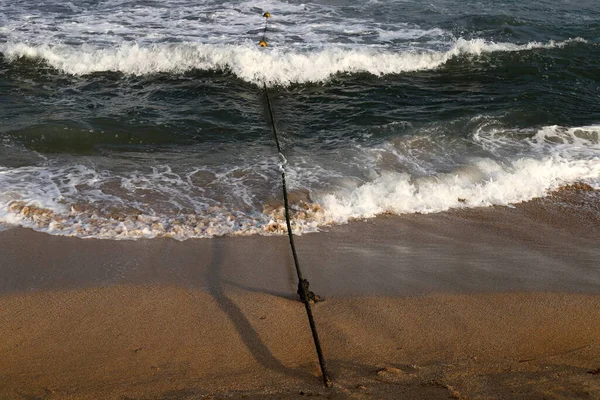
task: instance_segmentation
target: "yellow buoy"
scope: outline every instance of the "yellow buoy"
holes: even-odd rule
[[[270,16],[272,15],[268,12],[265,12],[263,15],[263,17],[268,18],[272,17]]]
[[[264,41],[260,41],[259,44],[260,47],[267,47],[267,45],[266,41],[262,40]]]

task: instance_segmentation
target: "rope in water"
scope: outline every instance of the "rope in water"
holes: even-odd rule
[[[261,41],[259,42],[259,46],[263,47],[267,47],[266,36],[267,30],[268,20],[271,16],[272,15],[268,12],[263,13],[263,17],[265,17],[265,24]]]
[[[311,300],[315,300],[315,295],[309,289],[309,284],[308,280],[304,279],[302,274],[294,241],[290,219],[288,195],[286,184],[286,178],[285,169],[287,161],[282,151],[273,111],[266,83],[263,83],[263,89],[269,112],[272,129],[278,153],[281,160],[281,174],[285,215],[288,236],[298,279],[298,293],[305,307],[311,330],[318,358],[323,380],[325,386],[329,386],[331,382],[327,372],[326,365],[311,307]],[[265,27],[262,41],[258,44],[262,47],[266,47],[265,37],[267,28],[267,24],[265,21]],[[262,15],[267,19],[270,18],[270,14],[267,12]]]

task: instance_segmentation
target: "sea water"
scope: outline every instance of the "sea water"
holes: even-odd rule
[[[0,3],[0,222],[3,227],[24,226],[52,234],[113,239],[156,237],[188,238],[221,235],[278,234],[285,232],[281,203],[280,161],[273,138],[262,86],[267,86],[287,163],[285,167],[293,205],[293,227],[297,233],[316,231],[327,225],[386,214],[434,213],[456,208],[510,205],[550,194],[559,187],[579,181],[600,189],[600,4],[596,0],[492,1],[409,0],[231,1],[204,0],[104,1],[20,0]],[[264,11],[272,14],[265,28]],[[256,45],[264,37],[269,47]]]

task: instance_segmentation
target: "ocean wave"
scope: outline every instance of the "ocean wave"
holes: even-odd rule
[[[328,47],[310,51],[303,51],[272,48],[262,49],[249,42],[237,45],[229,44],[205,44],[193,43],[159,44],[144,46],[136,44],[122,44],[117,47],[101,48],[88,45],[79,46],[57,45],[32,45],[25,43],[7,43],[0,46],[0,50],[9,61],[25,58],[42,60],[54,68],[66,74],[79,75],[110,71],[134,75],[144,75],[158,73],[173,73],[178,74],[193,70],[228,71],[243,80],[256,84],[280,85],[284,86],[294,83],[322,83],[339,73],[367,73],[377,76],[438,68],[454,57],[496,52],[512,52],[563,47],[575,43],[587,43],[582,37],[563,41],[533,42],[525,44],[499,43],[478,39],[467,40],[459,38],[445,51],[416,49],[401,51],[392,51],[374,47],[354,48]]]
[[[436,213],[456,208],[486,207],[496,205],[508,205],[527,201],[537,197],[542,197],[564,185],[578,181],[589,182],[593,188],[600,189],[600,160],[586,160],[570,161],[557,157],[538,160],[525,158],[503,163],[489,159],[473,160],[471,165],[447,174],[416,179],[408,174],[389,172],[383,174],[375,180],[350,191],[324,195],[317,200],[325,211],[327,221],[342,223],[352,219],[370,218],[380,214]]]
[[[197,199],[189,193],[203,190],[194,179],[196,170],[182,178],[167,168],[157,169],[147,176],[133,175],[135,182],[126,177],[118,177],[83,166],[51,169],[47,166],[0,168],[0,223],[27,227],[52,234],[107,239],[131,239],[161,237],[171,237],[179,240],[227,235],[282,234],[286,232],[282,202],[265,199],[240,206],[225,205],[215,199]],[[600,190],[600,159],[598,149],[600,126],[574,127],[547,126],[516,139],[521,147],[530,148],[530,153],[509,157],[471,157],[448,172],[409,173],[396,170],[373,171],[372,177],[359,183],[322,185],[317,189],[313,182],[322,183],[334,174],[322,165],[319,169],[290,165],[290,182],[295,189],[291,195],[293,227],[295,233],[315,232],[324,226],[386,214],[436,213],[452,209],[509,205],[545,196],[565,185],[581,182]],[[196,207],[177,207],[165,211],[148,199],[184,199],[193,197]],[[244,186],[233,189],[240,196],[256,197],[250,182],[243,184],[237,177],[232,184]],[[381,156],[382,149],[363,149],[361,157],[375,159]],[[489,145],[497,135],[484,136],[478,131],[472,140]],[[498,139],[501,146],[506,146],[509,136]],[[351,175],[336,178],[352,181]],[[273,174],[273,186],[280,184]],[[311,179],[292,179],[308,175]]]

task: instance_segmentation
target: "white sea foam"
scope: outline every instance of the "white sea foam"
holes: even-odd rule
[[[67,43],[71,44],[116,45],[132,39],[143,45],[162,42],[180,42],[192,40],[212,44],[232,44],[247,39],[254,41],[259,40],[264,22],[262,11],[271,11],[272,17],[269,21],[269,41],[279,46],[290,44],[301,46],[326,43],[341,43],[372,44],[377,35],[364,34],[382,31],[385,42],[417,38],[438,37],[443,30],[435,27],[421,27],[411,22],[408,16],[400,14],[395,19],[384,22],[365,13],[359,12],[362,8],[359,2],[342,9],[334,4],[303,3],[273,0],[259,1],[187,0],[165,0],[161,2],[127,1],[106,0],[98,3],[80,2],[59,4],[51,0],[42,0],[34,2],[13,2],[0,7],[0,35],[5,35],[8,41],[47,44]],[[368,4],[367,8],[371,11],[376,8],[385,13],[389,6]]]
[[[417,177],[407,173],[385,172],[372,181],[355,188],[343,189],[333,193],[323,193],[315,197],[325,210],[326,219],[340,223],[353,218],[369,218],[382,213],[404,214],[409,213],[428,213],[444,211],[452,208],[481,207],[496,205],[507,205],[530,200],[536,197],[542,197],[563,185],[579,181],[587,183],[596,189],[600,189],[600,126],[590,126],[571,128],[556,126],[548,126],[540,129],[531,136],[519,131],[500,132],[493,128],[484,135],[478,129],[474,135],[474,141],[483,147],[493,149],[492,153],[497,154],[501,148],[509,148],[513,156],[497,158],[475,158],[451,172]]]
[[[560,186],[577,181],[586,181],[594,184],[596,188],[600,188],[600,160],[584,161],[569,161],[559,158],[547,158],[542,160],[528,159],[520,159],[504,163],[486,159],[473,160],[470,166],[452,173],[416,179],[407,174],[388,172],[383,174],[378,178],[353,190],[323,195],[316,198],[322,205],[328,218],[335,222],[345,222],[353,218],[368,218],[384,213],[400,214],[441,212],[453,208],[478,207],[513,204],[544,196],[551,190],[556,189]]]
[[[337,73],[369,73],[377,76],[438,68],[454,57],[465,55],[479,55],[492,52],[511,52],[535,49],[562,47],[574,43],[585,43],[584,39],[576,38],[560,42],[531,42],[526,44],[498,43],[477,39],[457,39],[447,51],[417,50],[392,51],[370,47],[358,48],[328,47],[310,51],[271,49],[260,49],[254,43],[248,42],[239,45],[186,43],[158,44],[143,46],[135,44],[122,44],[116,47],[100,48],[88,45],[77,46],[61,45],[32,45],[25,43],[9,43],[0,45],[0,50],[10,61],[22,57],[43,60],[53,67],[65,73],[79,75],[105,71],[113,71],[136,75],[159,73],[182,73],[193,69],[206,70],[229,71],[241,79],[257,84],[266,83],[286,86],[291,83],[324,82]]]
[[[426,37],[433,38],[440,37],[444,37],[448,35],[448,32],[438,28],[436,28],[425,30],[417,29],[409,26],[405,28],[397,28],[390,30],[378,30],[379,39],[384,42],[392,42],[398,40],[412,40],[421,38]]]
[[[325,225],[372,217],[384,213],[400,214],[441,212],[449,209],[513,204],[544,196],[563,185],[583,181],[600,190],[600,126],[568,128],[550,125],[528,134],[518,131],[511,137],[510,132],[485,136],[479,130],[473,135],[473,143],[489,144],[497,137],[499,147],[508,146],[512,149],[509,157],[466,157],[449,172],[442,152],[463,150],[428,146],[425,139],[383,143],[375,147],[357,147],[343,158],[366,165],[369,173],[354,174],[307,154],[289,165],[288,176],[291,189],[304,189],[311,193],[311,199],[299,192],[294,203],[294,230],[298,233],[314,231]],[[125,176],[115,176],[80,165],[65,167],[42,166],[0,169],[0,224],[24,226],[53,234],[86,237],[124,239],[147,237],[172,237],[178,239],[224,235],[278,234],[286,232],[280,203],[274,203],[256,184],[272,186],[277,180],[277,163],[274,158],[269,163],[254,166],[255,170],[209,171],[191,170],[184,174],[174,172],[166,165],[145,173],[135,172]],[[422,164],[418,146],[424,146],[435,154],[427,156],[430,161],[426,168],[416,168],[411,164]],[[229,194],[241,198],[237,205],[222,201]],[[210,194],[207,189],[216,185],[221,186],[216,193]],[[381,160],[397,157],[396,164]],[[441,160],[437,173],[434,159]],[[266,170],[274,170],[270,177]]]
[[[538,148],[549,149],[556,153],[573,156],[574,154],[586,156],[590,158],[596,158],[600,157],[600,125],[571,128],[562,127],[554,125],[543,128],[537,131],[535,135],[530,141],[531,145]]]
[[[501,158],[513,154],[531,153],[526,150],[532,150],[536,153],[548,153],[570,159],[596,159],[600,153],[600,125],[571,128],[556,126],[547,126],[535,131],[530,129],[508,130],[494,126],[494,119],[489,122],[479,121],[480,126],[473,135],[474,140],[478,145]]]

